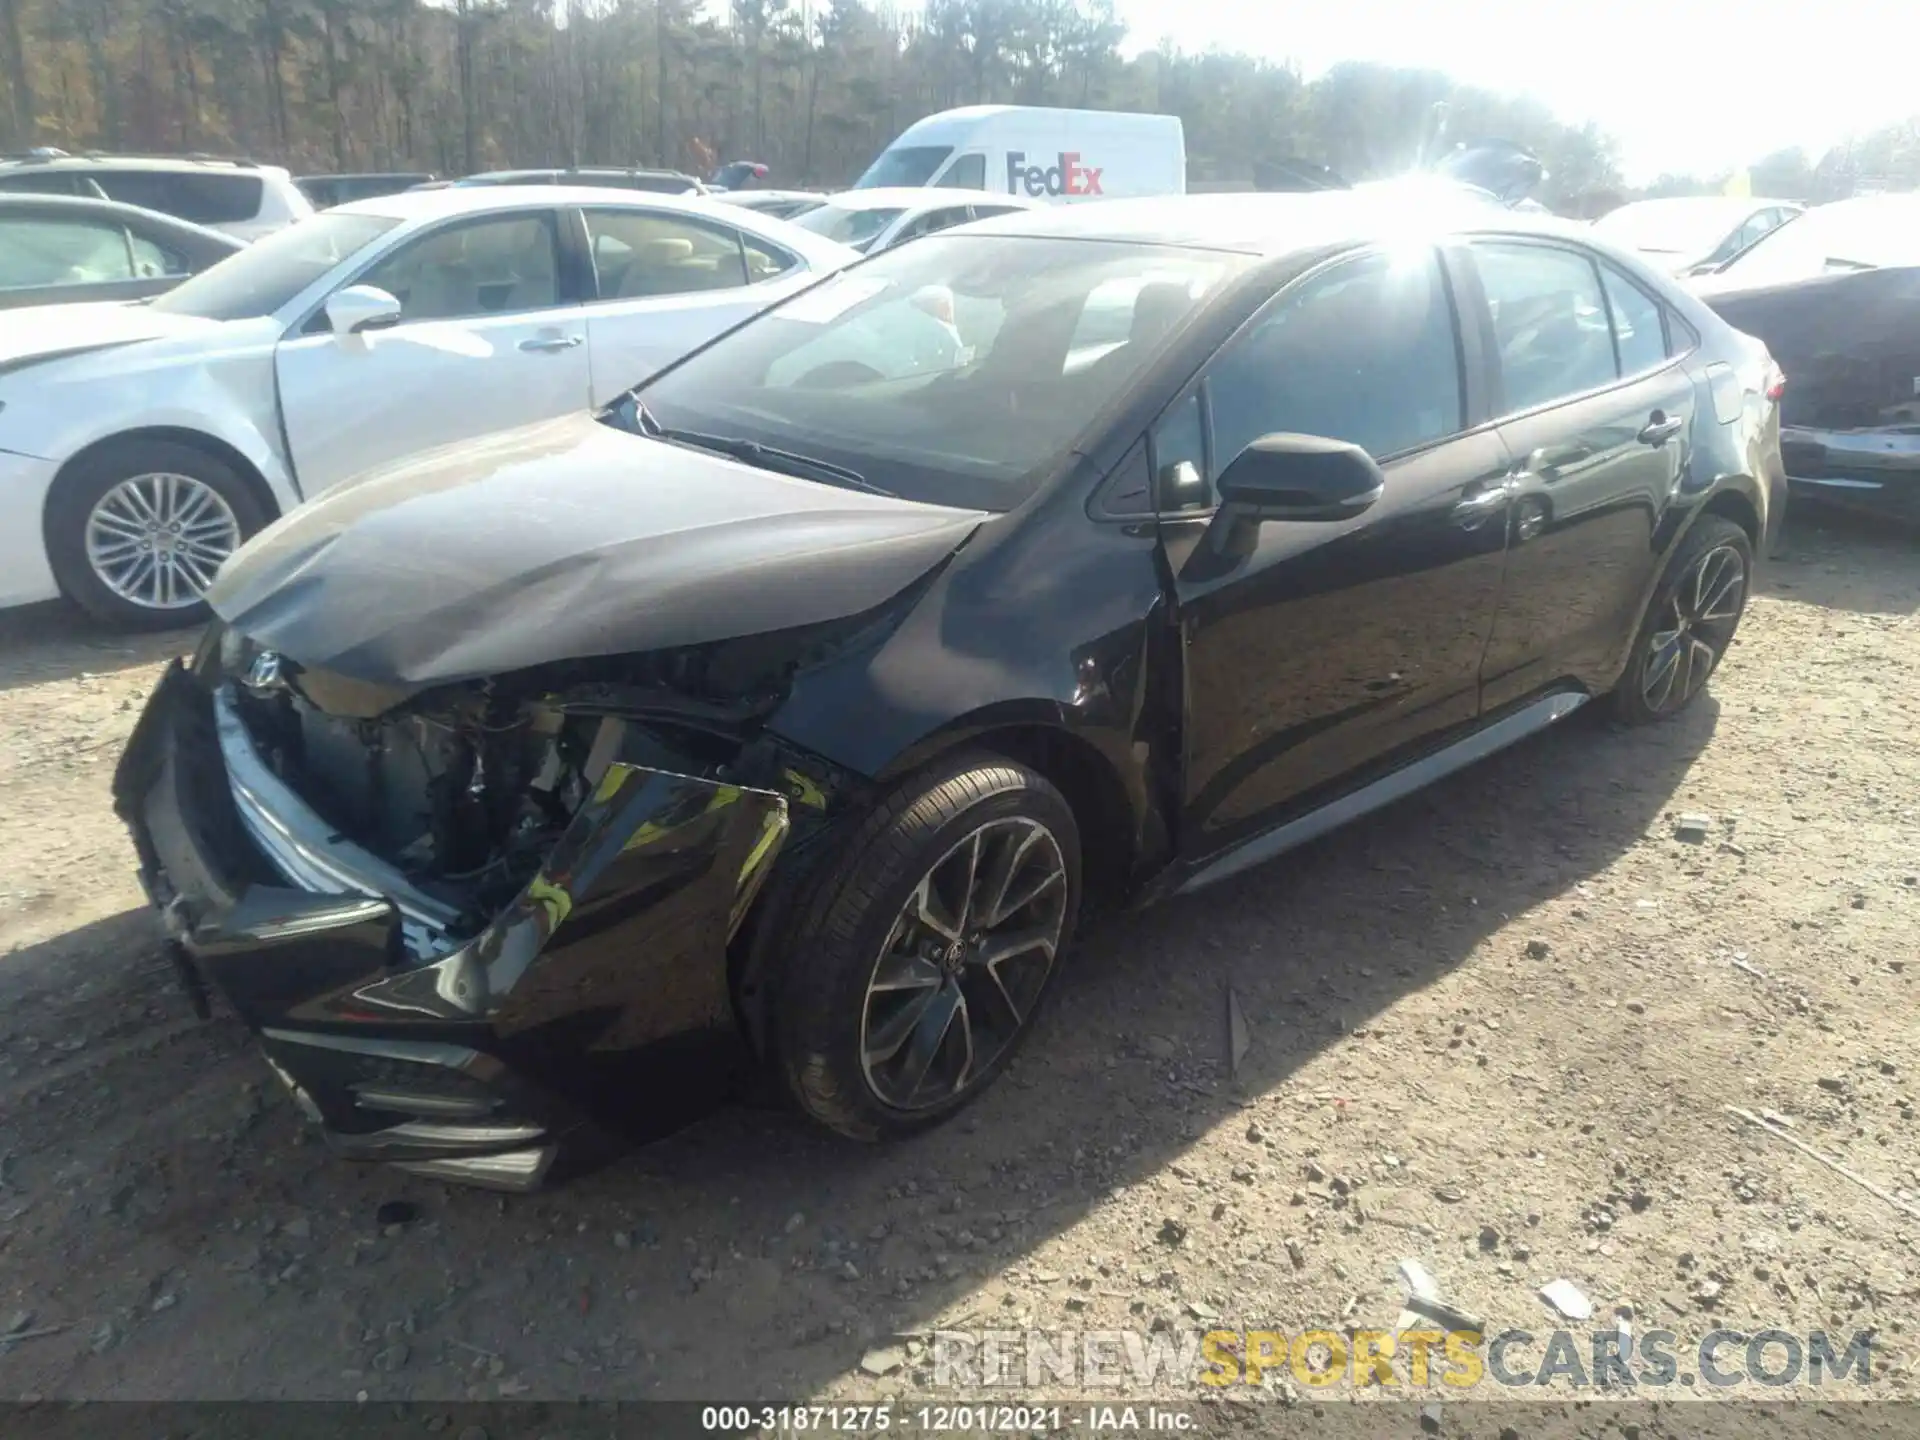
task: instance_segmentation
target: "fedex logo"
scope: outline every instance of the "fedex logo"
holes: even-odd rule
[[[1102,196],[1101,180],[1102,169],[1083,166],[1079,152],[1062,152],[1058,154],[1058,164],[1052,167],[1028,166],[1024,152],[1009,152],[1007,159],[1007,185],[1010,193],[1023,193],[1036,198],[1043,196]]]

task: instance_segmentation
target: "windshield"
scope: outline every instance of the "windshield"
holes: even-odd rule
[[[792,223],[859,250],[865,250],[896,219],[903,213],[903,207],[853,209],[831,203],[823,203],[793,218]]]
[[[1716,273],[1731,283],[1749,286],[1789,283],[1825,274],[1876,268],[1920,265],[1920,196],[1869,197],[1815,207],[1764,237]]]
[[[149,303],[155,311],[226,321],[263,317],[280,310],[304,289],[400,222],[390,217],[329,211],[314,216],[259,240]]]
[[[1636,202],[1616,209],[1594,222],[1594,232],[1619,245],[1644,252],[1688,257],[1708,255],[1751,215],[1751,207],[1686,199]]]
[[[918,187],[926,185],[954,150],[952,146],[899,146],[885,151],[854,184],[854,189],[889,187]]]
[[[784,449],[855,473],[873,487],[916,500],[997,511],[1019,504],[1107,402],[1124,389],[1223,280],[1253,261],[1241,256],[1095,241],[942,234],[893,250],[820,284],[738,329],[645,386],[638,397],[660,427]]]

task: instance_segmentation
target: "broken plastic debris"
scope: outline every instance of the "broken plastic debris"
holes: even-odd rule
[[[1681,840],[1696,843],[1704,841],[1712,827],[1711,817],[1700,813],[1681,813],[1675,824],[1675,837]]]
[[[1237,1077],[1246,1054],[1250,1046],[1250,1033],[1235,991],[1229,986],[1226,991],[1226,1011],[1230,1074]]]
[[[1399,1272],[1406,1284],[1411,1295],[1423,1298],[1438,1300],[1440,1294],[1436,1279],[1415,1259],[1403,1259],[1398,1266]]]
[[[1593,1312],[1592,1302],[1571,1282],[1564,1279],[1557,1279],[1540,1288],[1538,1293],[1542,1299],[1566,1318],[1579,1321],[1589,1319]]]

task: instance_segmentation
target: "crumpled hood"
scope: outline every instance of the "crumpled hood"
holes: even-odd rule
[[[236,632],[303,665],[373,684],[415,688],[513,671],[548,662],[696,644],[834,620],[873,608],[923,575],[961,544],[986,515],[812,483],[623,432],[583,413],[438,451],[339,485],[270,526],[228,561],[208,596],[213,611]]]
[[[0,368],[95,349],[177,336],[214,326],[221,322],[154,311],[149,305],[116,302],[27,307],[8,311],[0,325]]]

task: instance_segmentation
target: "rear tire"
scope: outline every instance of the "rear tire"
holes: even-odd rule
[[[848,1137],[870,1141],[904,1136],[931,1127],[965,1106],[995,1079],[1028,1036],[1073,928],[1080,896],[1081,856],[1075,815],[1060,792],[1045,777],[1008,759],[977,752],[956,757],[904,783],[867,818],[815,882],[784,960],[771,1019],[775,1065],[794,1101],[815,1121]]]
[[[96,619],[121,630],[161,630],[203,623],[209,612],[201,596],[223,559],[270,520],[269,512],[243,477],[230,465],[202,449],[175,441],[134,439],[107,443],[73,462],[63,471],[48,503],[46,531],[49,559],[62,592]]]
[[[1709,514],[1696,522],[1667,566],[1634,642],[1631,658],[1611,697],[1616,717],[1629,725],[1650,723],[1679,713],[1698,698],[1733,638],[1742,616],[1753,573],[1754,558],[1751,540],[1740,526],[1724,516]]]

